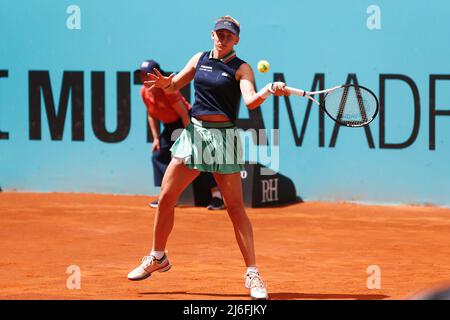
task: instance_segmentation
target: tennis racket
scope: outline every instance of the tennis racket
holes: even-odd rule
[[[328,116],[341,125],[349,127],[361,127],[369,124],[377,115],[379,107],[379,103],[377,97],[370,89],[357,85],[347,84],[349,85],[342,85],[331,88],[325,90],[310,92],[290,87],[285,88],[293,95],[302,96],[311,100],[324,110]],[[311,97],[318,94],[325,94],[324,100],[320,102]]]

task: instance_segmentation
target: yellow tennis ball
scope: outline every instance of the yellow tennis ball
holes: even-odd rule
[[[269,71],[270,67],[270,66],[269,62],[265,60],[262,60],[258,62],[258,71],[264,73]]]

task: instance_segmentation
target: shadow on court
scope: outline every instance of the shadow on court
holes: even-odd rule
[[[385,299],[390,297],[386,295],[378,295],[370,294],[366,295],[362,294],[326,294],[304,293],[286,293],[280,292],[278,293],[269,293],[271,300],[279,300],[302,299],[325,299],[336,300],[345,299],[368,300],[380,300]]]
[[[359,294],[326,294],[304,293],[293,293],[281,292],[269,293],[270,300],[277,300],[318,299],[318,300],[323,299],[337,300],[344,299],[367,300],[380,300],[385,299],[390,297],[386,295],[367,294],[369,295]],[[240,298],[248,298],[248,294],[229,294],[207,293],[203,293],[180,291],[175,291],[171,292],[142,292],[138,294],[143,295],[181,295],[179,294],[190,296],[203,296],[207,297]]]
[[[191,292],[179,291],[175,291],[173,292],[142,292],[138,294],[143,295],[177,295],[181,294],[191,296],[200,296],[211,297],[215,297],[234,298],[232,297],[239,298],[245,298],[249,296],[246,294],[228,294],[208,293],[201,293]]]

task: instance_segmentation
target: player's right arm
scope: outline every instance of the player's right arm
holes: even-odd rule
[[[156,75],[148,74],[152,80],[143,82],[147,88],[151,88],[154,86],[161,88],[168,92],[173,92],[179,90],[185,86],[193,80],[195,75],[195,70],[200,57],[203,52],[199,52],[192,57],[181,71],[176,75],[172,74],[168,77],[163,76],[157,69],[154,68]]]
[[[199,59],[203,52],[199,52],[192,57],[185,66],[178,74],[173,77],[171,85],[173,91],[178,90],[179,90],[188,84],[194,79],[196,67],[198,63]]]

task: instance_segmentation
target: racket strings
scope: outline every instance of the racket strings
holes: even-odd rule
[[[348,87],[344,87],[344,88],[341,99],[340,98],[339,108],[337,116],[337,120],[342,120],[342,118],[344,114],[345,105],[347,100],[348,92]]]
[[[356,95],[358,103],[359,108],[361,113],[363,123],[368,121],[364,103],[363,104],[363,99],[361,93],[361,91],[359,87],[355,87]]]
[[[337,89],[327,94],[324,101],[325,109],[329,115],[337,121],[348,126],[360,126],[369,123],[376,115],[378,108],[378,103],[376,97],[369,91],[358,86],[348,85]]]

